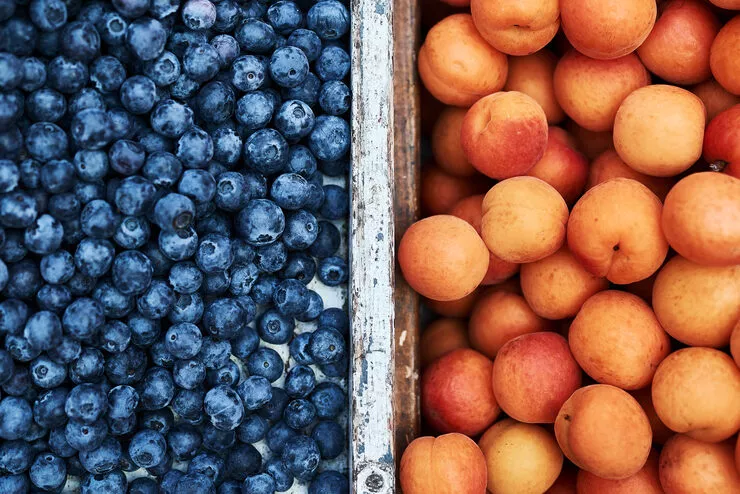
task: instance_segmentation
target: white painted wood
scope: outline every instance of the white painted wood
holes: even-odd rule
[[[352,142],[350,184],[351,204],[350,227],[350,318],[352,326],[352,345],[350,387],[350,481],[354,494],[395,493],[395,475],[393,421],[394,335],[393,275],[394,271],[393,185],[393,67],[392,0],[352,0]]]

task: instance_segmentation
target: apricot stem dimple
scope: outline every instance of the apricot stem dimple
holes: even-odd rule
[[[728,162],[722,160],[718,160],[709,164],[709,169],[714,172],[722,172],[728,164]]]
[[[613,246],[613,251],[618,252],[620,248],[619,244],[617,244]]]

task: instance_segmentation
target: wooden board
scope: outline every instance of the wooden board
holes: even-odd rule
[[[393,180],[394,121],[393,104],[393,0],[352,0],[352,140],[350,184],[351,203],[349,248],[350,266],[349,306],[352,329],[352,342],[350,388],[350,479],[353,492],[373,494],[395,492],[394,429],[393,385],[394,381],[394,316],[393,293],[394,261]]]

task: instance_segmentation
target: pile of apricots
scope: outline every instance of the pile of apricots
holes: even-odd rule
[[[421,171],[421,205],[426,217],[409,227],[397,248],[402,276],[437,316],[421,333],[421,406],[426,430],[440,435],[417,438],[403,452],[399,476],[405,494],[740,494],[740,94],[740,0],[443,0],[423,0],[423,22],[428,30],[417,57],[422,85],[422,123],[431,144],[431,156]]]

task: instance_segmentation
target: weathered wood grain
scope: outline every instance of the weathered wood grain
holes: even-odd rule
[[[394,254],[393,201],[393,134],[394,130],[393,97],[393,0],[352,0],[352,143],[350,239],[350,308],[352,331],[350,414],[351,418],[350,469],[353,492],[373,494],[395,492],[393,387],[394,377],[394,317],[393,294]]]
[[[420,8],[418,0],[395,0],[394,15],[394,99],[395,121],[395,199],[394,204],[396,245],[409,226],[419,218],[420,148],[420,109],[416,60],[418,50],[420,23]],[[395,422],[395,453],[397,463],[409,442],[419,435],[420,388],[419,383],[419,298],[397,271],[395,282],[395,338],[396,342],[394,396]]]

